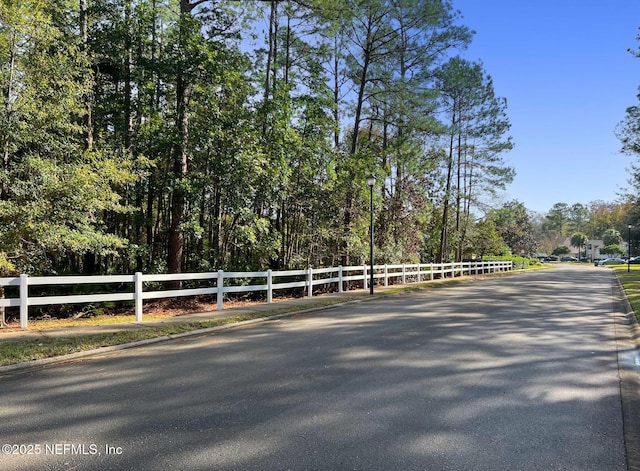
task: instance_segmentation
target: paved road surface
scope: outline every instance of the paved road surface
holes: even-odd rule
[[[564,266],[556,269],[440,287],[408,295],[377,299],[225,333],[187,338],[0,377],[0,440],[3,444],[0,470],[420,470],[626,470],[616,337],[615,312],[612,296],[612,273],[606,268]],[[36,455],[5,454],[9,451],[40,453]]]

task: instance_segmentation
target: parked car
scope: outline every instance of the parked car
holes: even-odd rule
[[[631,257],[631,259],[629,261],[630,264],[640,264],[640,257]]]
[[[578,260],[576,257],[568,256],[562,256],[561,259],[562,262],[578,262]]]
[[[625,260],[621,258],[606,258],[608,259],[599,260],[596,266],[615,265],[622,264],[626,264]]]

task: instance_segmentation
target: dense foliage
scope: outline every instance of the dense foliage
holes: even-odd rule
[[[616,134],[622,145],[621,152],[636,159],[629,167],[629,187],[622,196],[625,203],[624,215],[619,224],[609,226],[616,229],[626,238],[630,238],[631,250],[632,254],[640,254],[640,166],[638,162],[640,155],[640,91],[637,96],[639,102],[627,108],[624,119],[620,122],[616,130]],[[635,57],[640,59],[640,48],[628,50]],[[636,37],[640,44],[640,34]]]
[[[219,269],[276,268],[362,263],[368,252],[369,189],[364,178],[373,172],[377,179],[374,195],[376,262],[443,261],[474,255],[535,252],[533,246],[520,227],[528,215],[515,211],[478,220],[477,210],[514,176],[501,157],[511,146],[505,100],[495,95],[491,78],[480,65],[459,56],[473,38],[448,0],[277,0],[249,2],[193,0],[3,0],[0,6],[0,259],[4,265],[31,273],[73,272],[196,271]]]

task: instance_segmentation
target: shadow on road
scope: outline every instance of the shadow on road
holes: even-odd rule
[[[609,271],[559,269],[454,286],[335,308],[316,314],[271,322],[262,326],[171,342],[3,378],[0,434],[14,442],[59,442],[122,446],[122,455],[12,457],[11,469],[31,469],[35,462],[82,464],[81,469],[151,469],[230,470],[270,469],[457,470],[625,470],[625,461]]]

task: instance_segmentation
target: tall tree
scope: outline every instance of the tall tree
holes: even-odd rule
[[[603,242],[605,246],[614,245],[619,245],[623,240],[623,238],[618,230],[611,228],[605,231],[603,235]]]
[[[556,203],[548,212],[545,218],[545,230],[558,239],[566,237],[569,217],[569,206],[565,203]]]
[[[589,212],[588,208],[584,205],[580,203],[576,203],[569,208],[568,215],[568,222],[569,230],[579,233],[584,233],[587,229],[589,218]]]
[[[470,62],[455,56],[438,71],[438,88],[441,94],[444,111],[449,118],[446,143],[445,184],[442,207],[442,223],[438,256],[439,262],[448,257],[449,229],[449,214],[453,204],[455,224],[454,229],[458,244],[456,255],[457,260],[461,257],[465,236],[465,229],[469,222],[472,204],[481,191],[492,193],[498,188],[502,188],[513,179],[514,170],[505,165],[501,157],[502,153],[512,148],[511,138],[505,135],[510,126],[505,110],[506,105],[503,99],[495,97],[492,80],[484,72],[480,64]]]
[[[354,87],[353,125],[349,129],[350,142],[344,165],[350,169],[346,174],[344,234],[348,233],[355,212],[354,197],[358,193],[354,183],[363,188],[364,176],[374,170],[386,178],[383,190],[386,223],[403,221],[417,228],[416,220],[408,221],[405,217],[411,204],[416,204],[417,212],[426,209],[423,186],[426,181],[425,174],[433,162],[426,162],[424,144],[436,130],[434,123],[435,98],[433,80],[434,71],[442,62],[450,51],[466,47],[472,35],[467,28],[456,25],[457,14],[448,2],[434,0],[408,1],[400,0],[380,2],[349,2],[354,12],[353,20],[347,27],[347,36],[351,42],[347,64]],[[384,243],[398,243],[402,234],[391,226],[388,231],[379,232],[395,239]],[[422,194],[411,203],[412,196]]]
[[[180,0],[180,5],[176,46],[176,53],[185,60],[178,60],[175,65],[176,101],[176,133],[172,153],[173,163],[172,174],[174,181],[171,198],[171,217],[169,229],[168,252],[168,269],[170,273],[178,273],[182,271],[184,240],[183,224],[185,213],[186,184],[189,156],[189,108],[193,86],[191,73],[196,65],[191,54],[195,52],[191,46],[199,43],[201,26],[192,13],[201,1]]]

